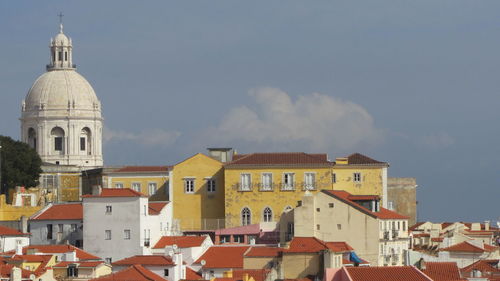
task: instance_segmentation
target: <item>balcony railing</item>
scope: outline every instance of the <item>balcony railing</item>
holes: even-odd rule
[[[265,184],[263,183],[255,183],[247,184],[237,183],[236,186],[238,191],[243,192],[247,192],[252,191],[255,189],[261,191],[273,191],[278,189],[281,191],[294,191],[298,189],[305,191],[310,190],[316,190],[322,185],[318,182],[298,182],[286,183],[280,182],[278,183]]]

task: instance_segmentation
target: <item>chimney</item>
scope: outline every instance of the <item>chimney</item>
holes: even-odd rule
[[[488,230],[486,231],[490,230],[490,221],[488,220],[487,219],[484,223],[484,230]]]
[[[472,223],[471,225],[471,229],[469,229],[473,231],[477,231],[481,230],[481,228],[480,223]]]
[[[173,261],[175,265],[175,271],[176,273],[173,281],[177,281],[181,279],[185,279],[186,272],[185,274],[186,267],[183,263],[183,257],[182,253],[175,243],[172,247],[173,247],[174,251],[172,258]]]
[[[22,277],[21,273],[21,269],[18,267],[13,266],[11,270],[10,281],[21,281],[21,277]]]
[[[20,221],[21,224],[20,229],[22,233],[27,233],[28,231],[28,219],[25,215],[21,216]]]
[[[15,248],[15,254],[18,255],[22,255],[23,253],[22,248],[23,248],[21,243],[17,242]]]
[[[92,186],[92,194],[93,196],[97,196],[101,195],[102,188],[101,185],[96,185]]]
[[[235,153],[233,149],[231,148],[207,148],[208,152],[208,155],[212,158],[224,163],[232,161],[233,156]]]

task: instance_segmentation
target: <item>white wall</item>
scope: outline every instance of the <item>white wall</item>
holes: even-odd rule
[[[0,239],[0,251],[3,252],[14,250],[16,249],[16,245],[19,243],[21,247],[27,246],[31,243],[28,236],[1,236]]]
[[[65,244],[67,240],[71,245],[76,245],[76,240],[83,240],[83,236],[82,221],[80,220],[30,220],[29,223],[30,227],[31,239],[30,241],[32,245],[44,245],[61,244]],[[51,240],[47,239],[47,225],[52,223],[53,227],[53,235]],[[62,235],[58,235],[58,230],[59,224],[63,224],[63,230]],[[77,227],[76,232],[72,232],[71,225],[76,223]]]

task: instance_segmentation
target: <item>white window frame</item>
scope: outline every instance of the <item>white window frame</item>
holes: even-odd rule
[[[116,182],[115,184],[115,188],[123,189],[123,187],[124,187],[122,182]]]
[[[294,190],[295,188],[295,173],[291,172],[284,172],[283,175],[283,179],[282,190]],[[290,181],[290,177],[291,179],[291,184]]]
[[[212,193],[216,191],[216,180],[212,178],[208,178],[206,181],[207,185],[207,192]]]
[[[240,191],[251,191],[252,183],[251,174],[249,173],[241,173],[240,176]]]
[[[148,185],[148,192],[149,196],[156,194],[157,190],[157,188],[158,184],[155,182],[149,182]]]
[[[131,233],[130,229],[124,229],[124,240],[130,240],[131,238]]]
[[[141,183],[139,182],[133,182],[132,185],[132,189],[137,192],[141,192]]]
[[[112,214],[112,206],[110,205],[106,205],[105,215],[106,214]]]
[[[304,190],[315,190],[316,188],[316,173],[314,172],[305,172],[304,175]],[[312,182],[307,182],[310,181],[310,177],[312,177]]]
[[[361,172],[354,172],[353,175],[353,182],[358,182],[358,183],[362,181],[362,176]]]
[[[252,213],[250,209],[251,208],[245,207],[241,210],[240,214],[241,218],[241,222],[243,226],[246,225],[250,225],[252,222]],[[248,212],[243,212],[246,210],[248,210]]]
[[[268,191],[274,190],[273,189],[273,174],[270,172],[265,172],[261,174],[261,190]],[[268,180],[265,179],[268,178]]]
[[[272,209],[268,206],[266,206],[263,210],[263,222],[272,222],[273,220],[273,213]],[[270,212],[265,212],[268,211]]]
[[[112,239],[112,235],[111,230],[105,230],[105,240],[110,240]]]
[[[190,178],[184,178],[184,189],[185,193],[191,194],[194,193],[195,179],[194,177]]]

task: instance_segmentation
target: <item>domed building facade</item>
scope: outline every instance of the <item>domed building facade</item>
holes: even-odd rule
[[[102,133],[103,119],[101,113],[101,104],[89,82],[76,71],[76,66],[73,62],[72,52],[73,48],[71,39],[65,35],[61,23],[59,33],[50,42],[50,62],[46,67],[47,71],[38,78],[31,87],[22,103],[21,128],[21,139],[35,149],[41,157],[42,161],[48,164],[76,166],[82,168],[99,167],[103,165],[102,148]]]

